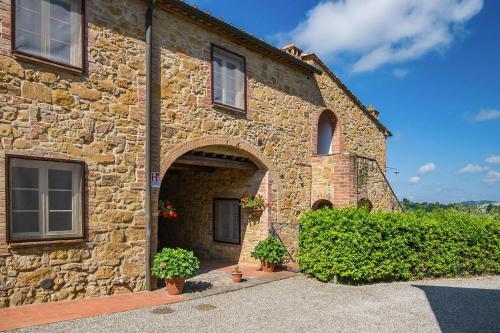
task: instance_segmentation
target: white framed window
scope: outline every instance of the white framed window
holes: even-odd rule
[[[82,212],[82,163],[60,162],[9,157],[9,221],[10,239],[14,241],[25,240],[34,240],[76,238],[83,236]]]
[[[215,46],[212,46],[213,94],[213,102],[216,103],[225,105],[242,110],[246,110],[245,101],[245,58],[243,57]]]
[[[214,241],[235,244],[240,244],[240,199],[214,199]]]
[[[82,0],[15,0],[15,28],[14,43],[16,52],[41,58],[79,68],[82,67]]]

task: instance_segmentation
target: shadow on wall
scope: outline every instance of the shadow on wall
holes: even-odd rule
[[[500,290],[465,288],[461,288],[438,286],[434,286],[412,285],[424,291],[441,329],[443,333],[454,332],[500,332]]]

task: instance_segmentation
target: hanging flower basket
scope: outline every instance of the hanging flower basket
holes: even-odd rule
[[[159,200],[159,217],[165,221],[170,221],[178,217],[178,216],[172,204],[168,201]]]
[[[249,196],[246,192],[240,200],[240,206],[248,212],[249,216],[253,217],[257,217],[261,216],[267,205],[265,198],[262,195],[258,194]]]

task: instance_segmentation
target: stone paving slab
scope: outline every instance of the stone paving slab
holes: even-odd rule
[[[0,331],[3,331],[64,321],[105,315],[155,306],[177,303],[184,301],[228,292],[275,281],[294,276],[296,273],[284,270],[271,273],[260,272],[258,265],[239,265],[245,280],[238,284],[233,283],[231,279],[231,272],[235,268],[232,264],[211,262],[202,265],[199,275],[187,280],[184,294],[176,296],[168,295],[164,288],[151,292],[141,292],[81,299],[76,300],[27,305],[23,306],[0,309]]]

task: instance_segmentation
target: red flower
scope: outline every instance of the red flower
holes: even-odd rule
[[[172,212],[170,216],[173,218],[176,218],[177,217],[177,213],[176,212]]]
[[[167,213],[163,211],[164,212],[161,212],[162,217],[167,217]]]
[[[171,205],[167,205],[166,208],[167,210],[171,210],[172,208],[172,206]]]

